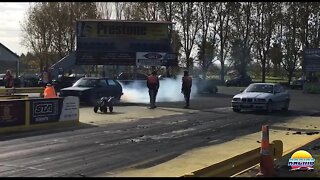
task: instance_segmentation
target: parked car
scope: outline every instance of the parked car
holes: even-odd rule
[[[243,92],[234,96],[231,102],[232,107],[233,111],[238,112],[239,112],[243,109],[256,110],[265,110],[269,113],[276,109],[281,109],[287,111],[289,107],[290,100],[290,96],[288,90],[285,89],[285,87],[277,83],[253,83],[248,86]]]
[[[23,74],[19,76],[20,83],[20,87],[36,87],[40,86],[38,84],[38,82],[40,79],[39,75],[35,74]]]
[[[251,84],[252,82],[252,78],[249,76],[247,75],[243,76],[241,75],[233,79],[226,80],[225,83],[225,84],[227,87],[232,86],[247,86]]]
[[[122,87],[118,81],[114,79],[105,77],[84,77],[82,78],[81,78],[77,81],[70,87],[64,88],[60,90],[60,95],[61,97],[72,96],[78,96],[80,100],[80,102],[85,102],[91,105],[95,105],[98,99],[102,97],[114,97],[118,102],[123,94]]]
[[[305,80],[304,80],[301,78],[294,80],[290,82],[290,88],[293,89],[303,89],[303,84],[307,81]]]

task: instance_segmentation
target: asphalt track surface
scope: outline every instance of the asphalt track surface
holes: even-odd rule
[[[93,126],[88,124],[79,128],[68,128],[4,135],[0,136],[0,177],[94,177],[128,167],[147,168],[167,161],[178,156],[191,149],[226,142],[240,136],[257,132],[261,130],[261,125],[266,124],[272,125],[277,122],[283,122],[297,116],[319,116],[319,109],[320,95],[312,94],[304,94],[299,90],[290,90],[291,96],[291,104],[288,112],[276,111],[271,114],[267,114],[263,112],[248,112],[236,113],[231,110],[230,103],[232,96],[238,92],[238,88],[231,88],[221,87],[218,94],[212,95],[201,95],[191,101],[191,107],[201,111],[179,115],[164,116],[159,118],[143,118],[137,121],[122,123]],[[167,107],[180,108],[184,105],[181,101],[174,103],[159,103],[158,108]]]

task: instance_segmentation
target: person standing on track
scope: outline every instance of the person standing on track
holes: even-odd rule
[[[156,108],[155,101],[156,103],[156,98],[158,91],[160,83],[159,85],[159,79],[158,79],[156,71],[153,71],[151,75],[149,77],[148,75],[147,82],[147,86],[149,90],[150,103],[150,107],[148,108],[152,109]]]
[[[183,93],[185,99],[185,103],[186,103],[184,107],[185,108],[189,108],[190,102],[190,98],[192,83],[192,79],[189,75],[188,71],[184,71],[184,76],[182,78],[182,84],[181,93]]]

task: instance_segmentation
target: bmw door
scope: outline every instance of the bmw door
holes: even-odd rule
[[[284,103],[286,102],[287,98],[286,94],[283,87],[279,85],[275,85],[274,94],[275,98],[274,98],[276,106],[278,109],[284,107]]]

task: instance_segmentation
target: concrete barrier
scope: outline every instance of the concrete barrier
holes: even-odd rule
[[[182,177],[230,177],[242,171],[258,164],[260,160],[260,151],[261,147],[254,149],[226,160],[207,167],[193,172]],[[270,143],[270,151],[273,158],[274,159],[278,159],[282,157],[283,148],[283,144],[281,140],[277,140]]]
[[[69,96],[64,98],[59,97],[57,98],[46,98],[18,99],[4,99],[0,101],[0,133],[4,133],[21,131],[37,129],[50,128],[62,125],[73,125],[79,123],[79,97]]]

